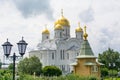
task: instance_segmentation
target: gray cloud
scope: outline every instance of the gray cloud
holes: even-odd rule
[[[93,21],[94,19],[94,14],[93,16],[94,13],[92,8],[91,7],[86,10],[80,13],[79,16],[82,21],[86,23],[89,22]]]
[[[16,6],[18,9],[19,10],[20,10],[22,14],[25,18],[29,18],[28,17],[37,15],[42,14],[46,14],[47,18],[49,19],[53,19],[52,13],[53,14],[50,4],[50,0],[16,0],[14,1]]]

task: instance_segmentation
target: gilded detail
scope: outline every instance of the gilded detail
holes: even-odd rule
[[[84,33],[83,37],[84,35],[84,40],[87,40],[88,34],[86,32],[86,25],[84,28]]]
[[[63,8],[61,11],[61,16],[55,23],[55,27],[58,23],[59,24],[63,26],[70,27],[69,21],[63,16]]]
[[[46,28],[44,28],[46,29],[42,31],[42,34],[50,34],[49,30]]]
[[[82,32],[83,31],[81,27],[80,26],[80,22],[78,22],[78,26],[75,31],[78,32]]]
[[[58,24],[55,26],[55,30],[62,30],[63,29],[62,25]]]

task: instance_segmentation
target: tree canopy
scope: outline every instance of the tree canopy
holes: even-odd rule
[[[42,69],[42,65],[38,57],[34,56],[33,57],[27,58],[25,58],[19,62],[18,67],[18,71],[23,73],[32,74],[33,74],[35,71],[36,75],[40,75]]]
[[[104,64],[107,69],[108,67],[108,70],[111,66],[115,67],[113,68],[117,70],[119,67],[120,69],[120,53],[116,51],[112,50],[114,49],[108,48],[108,50],[104,51],[104,52],[99,54],[98,59],[98,61]]]

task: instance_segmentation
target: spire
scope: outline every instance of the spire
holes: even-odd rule
[[[59,25],[70,27],[69,21],[63,16],[63,9],[61,9],[61,14],[60,18],[56,21],[55,20],[55,25],[54,26],[58,25],[56,24],[61,24]]]
[[[63,9],[61,9],[61,15],[63,18]]]
[[[84,33],[83,37],[84,35],[84,40],[81,45],[80,52],[80,56],[84,56],[85,57],[90,56],[94,56],[94,54],[89,43],[87,39],[88,35],[86,31],[86,26],[84,26]]]
[[[45,24],[45,29],[47,29],[47,24]]]
[[[80,27],[80,22],[78,22],[78,27]]]
[[[84,28],[84,33],[83,37],[84,35],[84,40],[87,40],[88,34],[86,32],[86,25]]]

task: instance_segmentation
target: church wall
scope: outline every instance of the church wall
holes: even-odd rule
[[[56,51],[50,51],[49,54],[49,58],[48,56],[49,60],[49,64],[51,65],[55,65],[56,63],[56,57],[57,59],[56,55]]]
[[[54,38],[63,38],[63,31],[61,30],[55,30],[55,33]]]
[[[42,34],[42,41],[47,40],[45,39],[49,39],[49,34]]]
[[[80,40],[83,40],[83,32],[76,32],[76,38]]]
[[[96,63],[96,59],[95,58],[91,59],[93,58],[89,59],[91,58],[86,59],[88,58],[80,59],[82,58],[78,59],[77,63],[79,63],[75,66],[74,67],[74,73],[81,76],[88,76],[93,75],[99,77],[100,77],[100,66],[98,65],[90,65],[92,66],[88,65],[84,65],[84,64],[87,60],[87,62],[92,62]],[[93,67],[95,66],[98,67],[98,71],[93,71]]]
[[[66,40],[66,38],[70,38],[70,27],[66,26],[63,26],[63,36]]]
[[[84,76],[90,75],[89,67],[84,65],[85,61],[86,60],[78,60],[78,64],[79,65],[75,66],[76,71],[74,72],[79,75]]]

